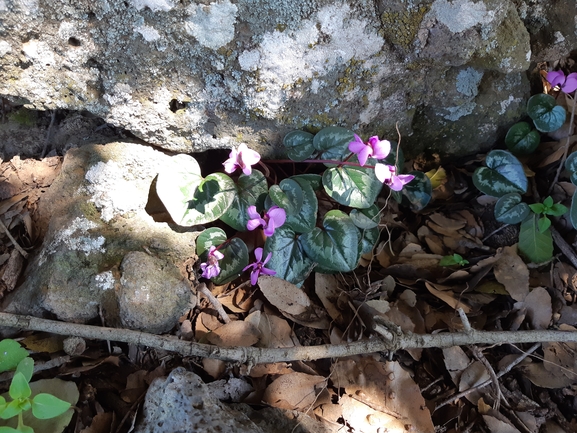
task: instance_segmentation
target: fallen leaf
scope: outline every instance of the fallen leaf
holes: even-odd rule
[[[454,309],[461,308],[466,314],[471,312],[471,308],[458,299],[456,297],[454,293],[450,291],[450,287],[444,286],[436,285],[427,281],[426,280],[425,285],[429,292],[446,303]],[[437,289],[441,287],[445,287],[447,289],[445,292]]]
[[[460,378],[459,387],[460,392],[467,390],[491,378],[487,370],[480,361],[474,361],[463,371]],[[471,403],[476,404],[485,392],[482,388],[481,390],[475,390],[465,396]]]
[[[283,409],[298,410],[308,410],[314,407],[317,400],[317,395],[326,387],[326,380],[323,376],[304,374],[306,373],[294,372],[295,373],[284,374],[272,382],[265,391],[263,397],[263,402],[275,407]]]
[[[506,422],[500,420],[492,416],[488,415],[482,415],[483,419],[492,433],[521,433],[517,428]]]
[[[206,339],[212,344],[222,347],[242,346],[245,347],[251,346],[255,344],[259,341],[260,333],[259,329],[251,323],[240,321],[232,321],[207,334]]]
[[[302,325],[318,329],[328,329],[329,325],[329,321],[324,310],[313,304],[310,299],[302,289],[287,281],[275,277],[263,275],[259,279],[259,286],[261,291],[267,300],[278,309],[286,317]]]
[[[503,284],[511,297],[517,301],[523,301],[529,292],[529,272],[527,266],[518,255],[516,246],[508,246],[503,248],[502,253],[493,267],[496,280]]]
[[[552,310],[551,297],[546,289],[542,287],[536,287],[527,295],[524,301],[524,305],[527,311],[527,315],[533,329],[547,329],[551,321],[552,315]]]

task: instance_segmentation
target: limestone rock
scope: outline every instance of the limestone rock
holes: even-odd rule
[[[532,61],[557,60],[577,45],[574,0],[486,0],[358,1],[220,0],[186,3],[169,0],[128,0],[122,3],[105,0],[81,0],[70,2],[29,0],[25,2],[0,2],[0,93],[15,103],[38,109],[84,110],[115,126],[127,129],[145,141],[176,152],[200,151],[210,148],[228,148],[243,141],[267,157],[279,153],[282,135],[294,128],[340,125],[396,140],[395,123],[399,124],[406,152],[414,154],[423,151],[457,155],[490,148],[501,133],[523,114],[529,90],[526,74]],[[467,91],[462,92],[464,75]]]
[[[167,379],[159,378],[155,379],[148,390],[143,408],[142,418],[135,426],[135,433],[177,432],[188,433],[202,432],[207,433],[219,432],[254,433],[263,433],[262,429],[256,425],[243,413],[232,410],[215,398],[210,392],[208,388],[196,374],[179,367],[172,371]]]
[[[44,242],[27,267],[23,284],[3,301],[5,311],[42,316],[48,313],[68,322],[85,322],[98,318],[101,307],[107,325],[122,326],[156,333],[165,332],[176,324],[181,314],[195,305],[195,298],[184,277],[183,262],[190,257],[194,257],[196,231],[169,226],[166,222],[156,222],[146,210],[154,212],[154,201],[149,198],[152,183],[157,173],[169,160],[168,156],[148,146],[125,142],[119,142],[106,145],[90,145],[70,150],[66,155],[59,175],[39,202],[40,220],[49,220],[49,226],[42,231]]]

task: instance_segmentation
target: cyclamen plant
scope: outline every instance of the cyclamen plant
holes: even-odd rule
[[[232,150],[224,165],[224,173],[214,173],[202,178],[199,165],[193,157],[186,155],[173,156],[173,165],[157,175],[156,191],[175,222],[183,226],[206,224],[219,219],[238,232],[262,230],[262,241],[254,246],[255,261],[249,265],[249,248],[239,236],[228,237],[223,229],[215,227],[204,230],[197,239],[197,253],[201,259],[202,277],[211,279],[215,284],[223,284],[250,270],[250,282],[257,285],[259,274],[274,275],[298,285],[302,283],[313,269],[324,273],[347,272],[355,269],[362,254],[371,251],[379,238],[380,210],[375,203],[384,185],[388,186],[395,200],[408,204],[415,212],[425,207],[431,198],[431,184],[426,175],[417,171],[400,175],[405,158],[397,144],[372,136],[366,143],[350,130],[339,127],[328,127],[315,134],[302,131],[293,131],[285,136],[283,142],[290,160],[262,162],[258,153],[243,144]],[[266,175],[253,167],[260,163],[269,174],[268,165],[295,162],[323,165],[323,174],[296,174],[269,186]],[[334,208],[323,215],[319,215],[319,200],[331,202]],[[233,180],[230,176],[240,169],[242,173]]]

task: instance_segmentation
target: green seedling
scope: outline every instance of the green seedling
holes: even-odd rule
[[[454,255],[448,255],[443,257],[439,262],[439,266],[448,267],[457,265],[462,267],[468,265],[469,261],[465,259],[460,255],[456,253],[452,254]]]

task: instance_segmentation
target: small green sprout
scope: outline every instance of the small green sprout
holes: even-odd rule
[[[465,259],[460,255],[456,253],[452,254],[454,255],[449,255],[445,256],[440,260],[439,265],[444,267],[455,266],[453,265],[458,265],[462,267],[468,265],[469,261]]]
[[[538,221],[538,228],[540,233],[544,233],[551,225],[551,221],[546,215],[556,216],[560,216],[566,213],[568,209],[567,207],[559,203],[553,203],[553,197],[549,196],[543,200],[543,203],[537,203],[529,205],[530,209],[537,215],[543,215]]]

